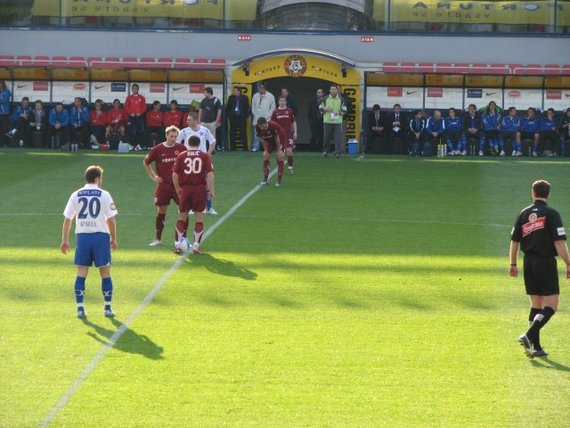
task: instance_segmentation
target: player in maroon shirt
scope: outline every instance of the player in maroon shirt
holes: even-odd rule
[[[275,186],[279,187],[282,183],[284,160],[283,145],[287,138],[287,134],[279,124],[272,120],[267,121],[264,117],[260,117],[257,122],[256,129],[256,135],[261,141],[264,148],[263,159],[263,176],[264,178],[260,185],[267,186],[270,167],[270,160],[271,154],[275,151],[277,151],[278,176]]]
[[[156,238],[148,245],[153,246],[161,244],[162,233],[164,228],[167,210],[171,199],[178,205],[178,196],[172,180],[172,168],[179,154],[187,149],[181,144],[175,142],[179,132],[178,128],[172,126],[165,129],[166,141],[156,146],[144,157],[143,164],[149,176],[156,184],[154,195],[154,203],[157,207],[156,226]],[[156,172],[150,165],[155,162]],[[175,234],[175,241],[179,238]]]
[[[279,106],[274,111],[270,120],[277,122],[285,132],[287,135],[287,140],[281,143],[287,156],[288,170],[290,175],[293,175],[293,156],[294,142],[297,138],[297,124],[293,110],[287,106],[287,98],[282,95],[279,99]]]
[[[211,199],[214,199],[214,175],[210,154],[199,150],[200,140],[199,136],[191,136],[187,142],[189,147],[187,151],[179,155],[172,170],[173,182],[179,198],[179,215],[176,227],[176,232],[179,244],[182,239],[188,223],[188,214],[191,209],[195,214],[194,241],[192,248],[192,254],[200,254],[199,246],[203,235],[203,212],[206,207],[206,195],[208,191]],[[178,254],[182,252],[179,245],[175,245],[175,250]]]

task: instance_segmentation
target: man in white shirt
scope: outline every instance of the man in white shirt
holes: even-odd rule
[[[260,83],[258,86],[258,91],[253,95],[252,100],[251,108],[253,119],[252,121],[253,127],[252,133],[253,137],[253,151],[258,151],[260,147],[260,140],[256,135],[255,124],[257,124],[259,118],[262,117],[268,120],[270,119],[272,114],[276,107],[275,97],[269,92],[268,92],[264,83]]]
[[[72,193],[63,213],[65,218],[63,223],[60,250],[65,255],[69,250],[69,235],[74,218],[76,227],[75,231],[77,240],[75,255],[75,263],[77,267],[77,274],[75,282],[75,290],[78,318],[86,318],[86,313],[83,305],[86,278],[90,267],[94,264],[99,270],[102,281],[102,291],[104,299],[104,313],[106,317],[114,317],[114,313],[111,308],[113,286],[110,274],[111,258],[111,251],[117,248],[117,238],[115,217],[118,213],[110,193],[101,189],[103,169],[99,166],[89,166],[85,172],[86,185]]]

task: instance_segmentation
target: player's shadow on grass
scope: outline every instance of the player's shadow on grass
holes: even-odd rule
[[[216,258],[210,254],[206,253],[203,253],[198,256],[191,256],[185,259],[185,262],[192,267],[202,267],[213,273],[224,276],[237,277],[247,280],[256,280],[258,275],[254,272],[242,266],[237,266],[234,262]]]
[[[127,327],[121,322],[114,318],[110,319],[114,327],[109,329],[93,323],[86,318],[82,320],[85,325],[93,329],[94,331],[87,332],[87,335],[104,345],[110,345],[109,341],[119,329],[124,329],[124,331],[117,341],[112,347],[120,351],[133,354],[139,354],[147,358],[155,360],[163,359],[163,348],[158,345],[145,335],[140,335],[131,329]]]
[[[543,357],[539,358],[531,359],[531,363],[534,367],[541,368],[552,369],[565,372],[570,372],[570,367],[554,361],[547,357]]]

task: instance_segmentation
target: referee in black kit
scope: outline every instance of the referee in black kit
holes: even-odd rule
[[[519,342],[523,347],[526,354],[529,358],[548,356],[548,353],[541,347],[539,332],[556,312],[559,301],[559,283],[556,258],[557,254],[562,258],[566,265],[566,277],[570,279],[570,258],[566,241],[566,234],[559,213],[546,205],[550,190],[550,183],[544,180],[537,180],[532,185],[532,196],[533,204],[523,210],[518,216],[511,233],[510,252],[510,263],[509,276],[518,277],[517,260],[519,245],[524,253],[524,279],[526,292],[530,299],[531,307],[529,315],[529,321],[530,327],[527,332],[519,337]]]

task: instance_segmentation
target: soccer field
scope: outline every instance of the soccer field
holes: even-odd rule
[[[213,426],[568,426],[570,418],[569,282],[561,277],[561,308],[541,336],[550,357],[527,360],[516,340],[527,328],[528,305],[521,279],[507,277],[509,234],[517,212],[530,202],[530,185],[537,177],[549,180],[553,187],[550,203],[570,223],[570,161],[540,159],[412,159],[397,157],[322,159],[316,154],[298,154],[295,177],[286,176],[282,187],[261,188],[206,239],[201,256],[189,256],[180,263],[170,247],[176,211],[170,207],[163,247],[147,247],[154,234],[153,184],[145,173],[140,154],[82,153],[0,150],[1,291],[0,295],[0,427],[34,427],[54,416],[52,426],[170,427]],[[92,270],[87,281],[86,322],[75,317],[73,256],[59,253],[62,212],[70,193],[83,184],[82,172],[93,163],[104,167],[104,187],[112,193],[118,208],[118,248],[113,254],[114,307],[116,319],[104,319],[98,272]],[[206,229],[251,191],[261,179],[261,154],[220,152],[216,157],[216,209],[221,216],[207,218]],[[118,329],[124,332],[113,347],[105,346]],[[148,305],[140,306],[153,288],[158,291]]]

